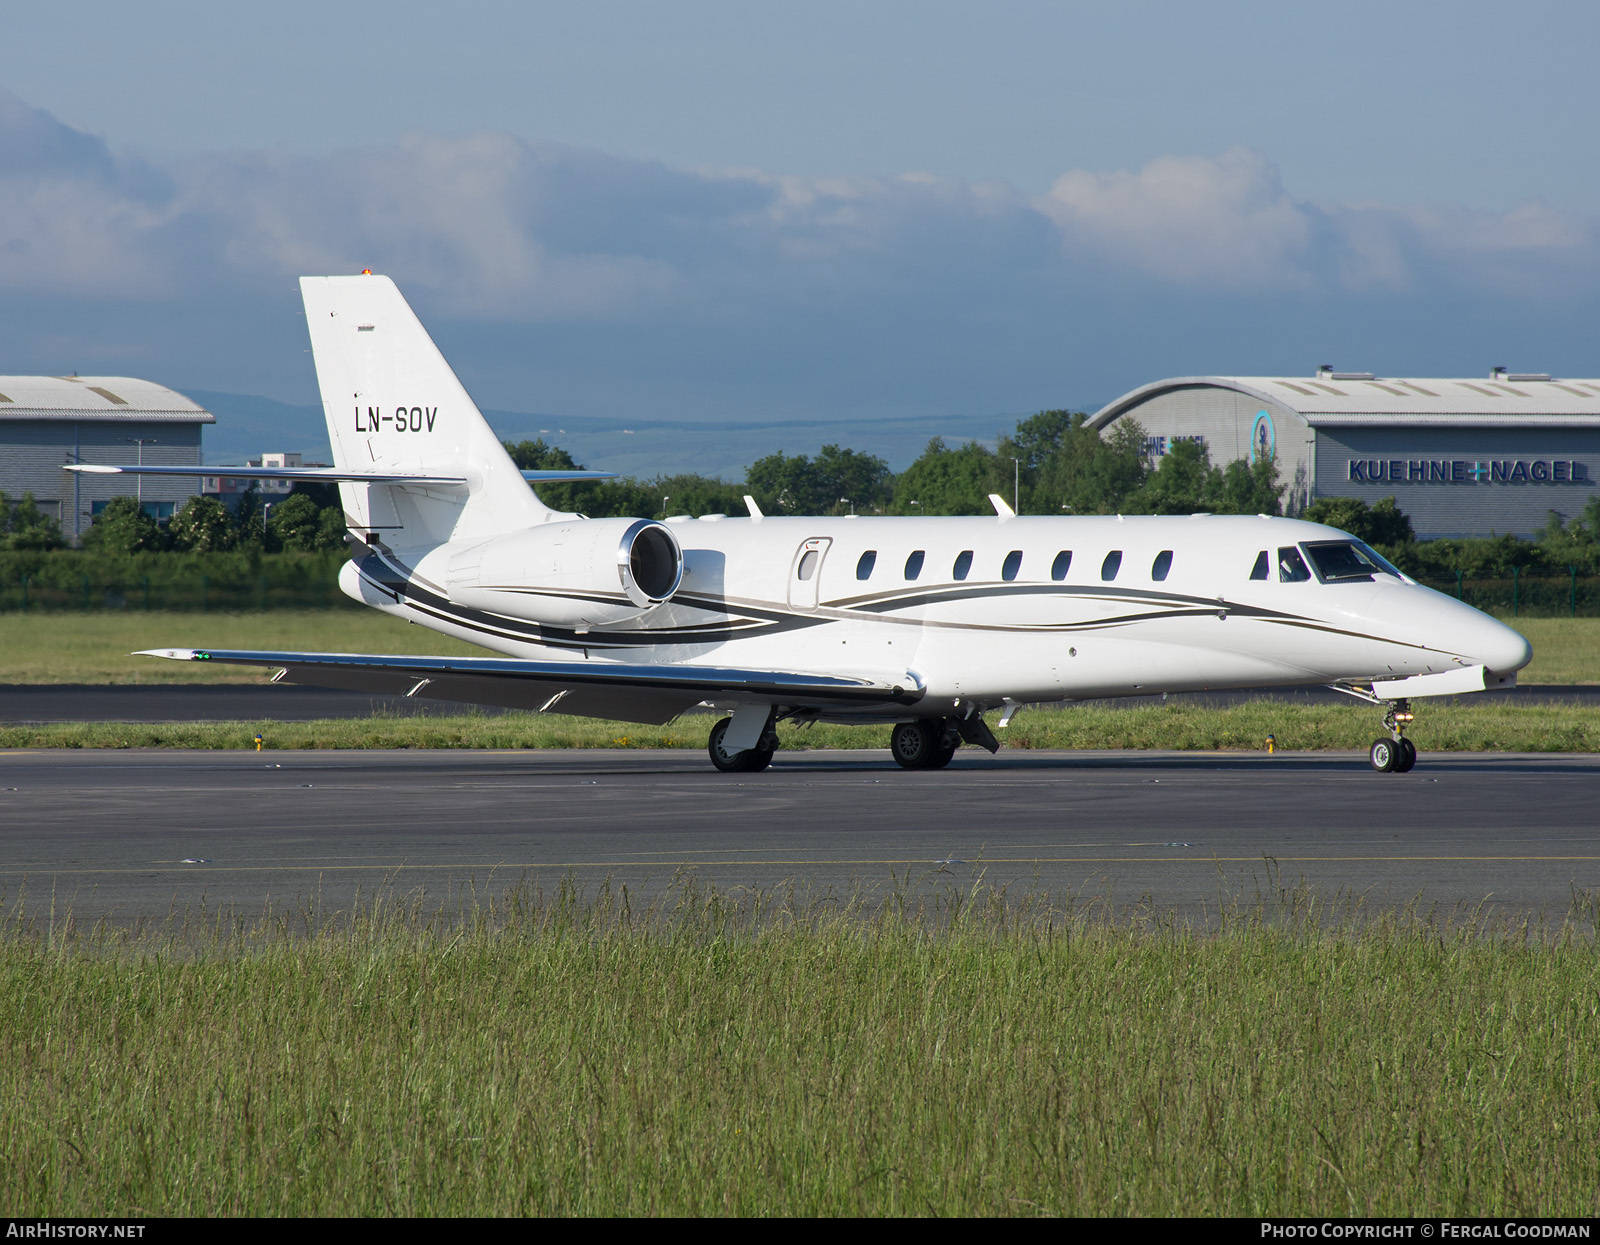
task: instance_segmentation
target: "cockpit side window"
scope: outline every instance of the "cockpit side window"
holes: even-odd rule
[[[1369,547],[1357,541],[1327,541],[1323,542],[1308,542],[1303,546],[1320,580],[1325,583],[1352,582],[1371,582],[1375,574],[1385,574],[1403,578],[1400,572]]]
[[[1270,559],[1268,551],[1264,550],[1259,552],[1250,573],[1249,579],[1264,581],[1269,578],[1270,566]]]
[[[1311,573],[1297,548],[1292,546],[1278,548],[1278,561],[1279,581],[1288,583],[1308,581],[1311,577]]]

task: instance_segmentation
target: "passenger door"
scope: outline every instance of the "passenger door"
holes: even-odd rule
[[[788,599],[792,609],[807,611],[815,610],[818,605],[822,565],[831,542],[831,538],[813,538],[805,541],[799,546],[793,558],[789,580]]]

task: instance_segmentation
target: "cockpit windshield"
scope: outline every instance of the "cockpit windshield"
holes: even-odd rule
[[[1372,582],[1374,575],[1381,574],[1407,581],[1401,572],[1368,546],[1358,541],[1328,541],[1324,542],[1308,542],[1302,545],[1322,583],[1353,582]]]

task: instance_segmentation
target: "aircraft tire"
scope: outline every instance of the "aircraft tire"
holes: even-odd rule
[[[1415,765],[1417,758],[1417,750],[1414,744],[1408,739],[1402,738],[1399,742],[1400,754],[1397,759],[1394,768],[1394,772],[1404,773],[1410,771]]]
[[[733,752],[723,749],[722,744],[731,718],[722,718],[712,727],[708,742],[708,754],[714,767],[725,773],[757,772],[768,767],[774,755],[773,750],[759,748]]]
[[[1369,752],[1369,758],[1373,769],[1378,772],[1394,772],[1402,754],[1401,750],[1394,740],[1381,738],[1374,741]]]
[[[934,720],[920,719],[912,722],[896,724],[891,735],[891,754],[898,765],[909,770],[938,768],[942,763],[938,759],[942,746],[942,724]]]

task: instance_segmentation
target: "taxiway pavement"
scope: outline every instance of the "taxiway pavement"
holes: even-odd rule
[[[686,872],[724,888],[796,886],[810,895],[991,888],[1207,920],[1224,904],[1253,903],[1300,884],[1386,909],[1414,902],[1446,912],[1474,908],[1560,920],[1577,896],[1600,890],[1600,756],[1565,754],[1425,754],[1410,775],[1373,774],[1363,754],[1224,754],[1129,752],[961,752],[947,771],[901,772],[882,751],[786,751],[764,774],[720,775],[699,751],[336,752],[0,751],[0,890],[5,910],[46,911],[123,921],[224,907],[244,916],[275,908],[337,910],[383,887],[448,905],[469,891],[527,882],[550,890],[566,877],[592,892],[608,879],[644,899]]]

